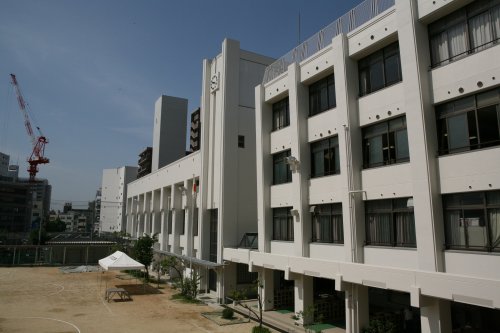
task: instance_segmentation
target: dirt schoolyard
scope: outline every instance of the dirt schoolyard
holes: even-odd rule
[[[183,303],[179,301],[171,300],[171,296],[178,292],[165,285],[157,291],[155,283],[145,289],[141,286],[136,286],[136,279],[126,279],[118,272],[63,273],[57,267],[34,267],[32,268],[0,268],[0,332],[5,333],[31,332],[44,333],[92,333],[105,332],[116,333],[139,332],[214,332],[249,333],[255,323],[249,323],[220,326],[202,316],[201,313],[217,311],[213,306]],[[108,302],[104,299],[105,289],[115,287],[121,287],[132,292],[132,301],[112,301]]]

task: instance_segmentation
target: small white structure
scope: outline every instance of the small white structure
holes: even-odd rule
[[[112,270],[141,270],[145,268],[144,265],[131,258],[126,254],[120,251],[117,251],[105,258],[99,260],[99,264],[105,271]]]

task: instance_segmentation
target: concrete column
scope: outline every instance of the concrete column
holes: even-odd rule
[[[343,192],[341,199],[342,203],[344,231],[344,243],[346,262],[363,262],[363,244],[365,236],[363,201],[363,192],[352,192],[362,190],[361,178],[362,162],[362,139],[357,103],[358,79],[356,62],[349,57],[348,42],[345,34],[341,34],[332,39],[332,52],[331,62],[334,68],[334,74],[337,103],[336,112],[339,118],[339,123],[342,127],[337,129],[340,150],[339,152]]]
[[[412,175],[415,222],[419,269],[430,271],[443,271],[443,260],[442,246],[444,242],[441,200],[439,181],[438,163],[436,153],[438,149],[435,113],[432,104],[430,78],[428,71],[429,65],[429,45],[426,26],[418,20],[417,0],[396,0],[397,23],[405,99],[405,110],[408,127],[408,137]]]
[[[186,195],[187,203],[186,207],[185,224],[186,246],[186,256],[193,256],[193,223],[194,205],[193,198],[194,200],[193,193],[192,189],[193,185],[192,179],[184,181],[184,186],[187,190],[186,191]]]
[[[346,316],[346,332],[350,332],[355,333],[359,332],[368,325],[369,321],[369,306],[368,287],[360,285],[353,284],[349,284],[346,288],[345,292]]]
[[[423,297],[422,304],[420,308],[421,318],[421,333],[444,333],[451,332],[452,325],[451,324],[451,318],[450,301],[436,298]]]
[[[272,213],[269,206],[270,200],[270,188],[272,184],[272,157],[270,149],[270,136],[272,129],[272,110],[271,105],[265,102],[265,89],[263,85],[259,85],[255,89],[256,107],[255,111],[256,121],[256,140],[257,180],[257,201],[258,239],[258,247],[260,252],[270,252],[270,245],[272,234]]]
[[[168,239],[167,224],[168,208],[168,204],[166,203],[167,191],[165,187],[162,187],[160,193],[160,208],[159,206],[160,212],[159,216],[160,222],[160,234],[159,236],[160,248],[162,251],[166,251],[167,247]]]
[[[161,232],[160,210],[161,192],[161,190],[154,190],[152,193],[152,227],[151,234],[157,234]]]
[[[264,268],[259,271],[259,280],[263,285],[262,296],[263,310],[265,311],[274,309],[274,270]]]
[[[171,245],[171,251],[175,253],[180,253],[179,245],[180,241],[180,233],[181,223],[183,219],[184,210],[181,208],[182,204],[182,193],[179,189],[179,184],[175,185],[175,183],[172,187],[171,195],[172,205],[172,231],[173,241]]]
[[[294,288],[295,300],[295,312],[300,312],[301,310],[304,314],[302,318],[302,323],[307,324],[311,323],[314,319],[314,315],[313,288],[313,276],[301,275],[294,280],[295,284]]]
[[[300,69],[297,63],[293,63],[288,68],[289,92],[290,126],[293,133],[299,133],[296,136],[292,135],[291,142],[291,156],[298,160],[298,166],[290,166],[292,170],[293,204],[293,210],[297,211],[298,215],[294,216],[294,255],[299,256],[309,256],[309,244],[311,236],[311,229],[310,216],[308,207],[310,164],[310,150],[308,142],[303,138],[307,138],[308,108],[308,92],[307,87],[300,83]]]

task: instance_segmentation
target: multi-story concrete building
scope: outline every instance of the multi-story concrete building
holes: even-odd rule
[[[256,200],[254,87],[262,80],[265,69],[272,59],[240,49],[239,42],[226,39],[222,45],[222,53],[210,60],[204,60],[200,117],[201,121],[201,142],[200,149],[161,168],[129,184],[127,198],[127,230],[133,237],[155,233],[159,235],[159,253],[185,257],[202,276],[202,287],[212,291],[221,299],[225,291],[236,286],[236,265],[224,268],[222,257],[222,247],[237,245],[247,232],[256,232]],[[186,117],[176,126],[186,129]]]
[[[248,264],[251,270],[258,271],[264,286],[264,309],[293,308],[296,313],[314,306],[316,316],[345,324],[346,332],[360,332],[371,319],[383,316],[399,323],[401,332],[497,332],[500,324],[500,154],[500,1],[367,0],[269,67],[264,82],[256,88],[258,251],[224,248],[223,259]]]
[[[201,133],[200,112],[200,108],[199,108],[194,111],[191,114],[190,138],[190,151],[192,152],[196,151],[200,149]]]
[[[125,215],[125,207],[127,195],[127,185],[137,178],[137,174],[138,168],[130,166],[121,167],[112,169],[104,169],[102,178],[100,215],[99,222],[100,224],[99,231],[106,233],[125,231],[126,222]]]
[[[96,194],[94,202],[95,207],[94,208],[94,223],[93,232],[97,232],[99,231],[100,223],[101,202],[102,191],[100,187],[96,192]]]

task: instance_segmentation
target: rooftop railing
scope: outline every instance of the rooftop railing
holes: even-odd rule
[[[395,5],[395,0],[366,0],[321,30],[267,67],[264,75],[263,84],[265,84],[287,71],[288,66],[293,63],[302,61],[331,44],[332,39],[336,36],[342,33],[347,33],[357,28],[383,12],[387,10]]]

